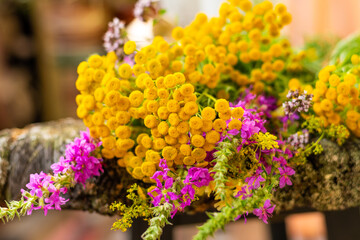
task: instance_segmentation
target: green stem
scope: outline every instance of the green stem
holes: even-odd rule
[[[202,94],[201,94],[197,100],[197,102],[201,102],[200,101],[204,96],[204,94],[207,94],[208,90],[209,89],[205,89]]]
[[[212,96],[206,93],[204,93],[205,94],[203,95],[207,97],[215,102],[218,100],[216,99]]]
[[[24,216],[27,214],[28,210],[30,210],[33,204],[36,204],[36,200],[39,198],[36,196],[34,196],[27,192],[26,192],[22,195],[25,196],[25,194],[28,199],[24,200],[23,196],[20,201],[12,201],[9,203],[6,202],[7,206],[7,208],[1,208],[0,206],[0,218],[3,222],[8,221],[6,222],[13,220],[15,216],[22,217],[20,216]]]
[[[260,189],[253,194],[256,195],[256,198],[248,198],[244,200],[240,198],[236,198],[233,202],[232,206],[228,205],[222,208],[221,212],[214,213],[210,215],[208,214],[210,218],[203,225],[199,227],[198,233],[194,236],[193,240],[205,240],[208,236],[212,236],[218,229],[223,229],[226,224],[232,221],[237,217],[247,212],[251,212],[254,209],[258,208],[263,204],[264,200],[271,198],[271,194],[270,194],[264,189]]]
[[[163,205],[158,206],[154,208],[154,212],[155,216],[150,220],[150,225],[144,233],[143,232],[142,239],[145,240],[151,240],[160,239],[160,238],[162,234],[163,230],[162,230],[165,225],[170,223],[167,219],[170,217],[172,206],[170,203],[165,202]]]
[[[314,143],[308,148],[304,150],[304,153],[309,151],[317,145],[324,136],[325,135],[324,131],[315,143]]]

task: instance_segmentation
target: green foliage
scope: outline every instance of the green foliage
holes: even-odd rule
[[[337,142],[340,147],[350,135],[350,133],[348,129],[343,125],[333,125],[333,124],[328,128],[326,130],[326,136],[332,140]]]
[[[222,141],[224,142],[220,142],[218,147],[217,148],[218,151],[214,154],[215,158],[213,161],[215,162],[215,167],[214,165],[213,171],[215,172],[214,176],[215,188],[215,196],[223,201],[225,201],[226,197],[227,197],[226,188],[226,182],[228,181],[228,177],[227,174],[229,170],[229,166],[228,164],[229,158],[233,157],[234,151],[234,142]]]
[[[339,40],[339,38],[335,36],[329,36],[325,38],[323,37],[316,36],[305,40],[306,41],[303,49],[306,53],[307,58],[304,59],[303,64],[305,68],[309,70],[315,74],[321,69],[324,63],[329,61],[330,56],[331,52],[336,44]]]
[[[0,219],[4,222],[8,222],[12,220],[17,216],[19,218],[26,215],[27,211],[31,209],[32,205],[38,205],[37,201],[38,197],[36,195],[34,196],[27,192],[24,192],[23,195],[27,197],[26,201],[23,196],[20,201],[16,201],[6,202],[7,208],[1,208],[0,206]]]
[[[219,229],[224,229],[225,225],[235,219],[239,216],[252,211],[257,208],[261,207],[264,201],[271,198],[271,191],[268,187],[263,189],[259,189],[255,191],[253,197],[243,200],[239,198],[234,199],[231,206],[227,205],[220,210],[222,211],[208,214],[209,218],[203,225],[198,228],[199,229],[198,233],[194,236],[193,240],[203,240],[212,235]]]
[[[168,220],[171,214],[172,208],[172,204],[166,202],[162,205],[160,205],[152,209],[154,217],[150,219],[149,224],[150,222],[150,224],[146,231],[143,233],[142,238],[144,240],[151,240],[160,239],[160,237],[163,231],[163,227],[167,224],[171,224]]]
[[[128,207],[124,204],[119,202],[115,202],[109,207],[113,211],[119,211],[120,215],[122,215],[122,218],[113,223],[112,230],[118,230],[125,231],[132,226],[133,220],[135,218],[141,217],[146,219],[153,215],[152,210],[148,204],[147,198],[143,191],[141,187],[134,183],[128,190],[127,198],[133,202],[131,206]]]
[[[302,128],[306,128],[309,132],[310,134],[314,134],[316,133],[321,134],[323,131],[323,121],[319,118],[313,115],[311,115],[301,126]]]
[[[166,13],[166,9],[160,9],[159,11],[159,15],[164,15]]]
[[[333,124],[328,127],[324,127],[323,121],[319,118],[312,115],[312,116],[305,121],[302,125],[302,127],[308,129],[310,134],[316,135],[321,134],[317,141],[307,145],[304,149],[299,151],[293,159],[294,162],[300,164],[305,162],[307,157],[312,154],[318,155],[323,152],[323,148],[321,144],[320,145],[320,140],[325,137],[332,140],[337,142],[340,147],[350,135],[349,130],[343,125],[335,125]]]
[[[313,152],[316,156],[317,155],[323,152],[323,148],[322,145],[318,144],[315,144],[314,147]]]
[[[339,64],[340,62],[340,66],[342,66],[347,65],[351,63],[351,56],[354,54],[359,54],[360,52],[360,32],[358,32],[354,34],[338,42],[338,43],[332,52],[330,59],[330,64]]]

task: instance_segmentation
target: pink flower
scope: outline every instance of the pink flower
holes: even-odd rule
[[[283,156],[277,157],[274,156],[273,159],[273,161],[278,162],[279,162],[281,166],[283,166],[287,164],[287,162],[285,158]]]
[[[241,197],[243,201],[244,199],[245,201],[245,199],[253,196],[254,195],[250,192],[254,189],[253,188],[252,186],[242,186],[240,191],[238,191],[237,195],[234,197],[238,197],[243,196]]]
[[[247,211],[243,214],[238,216],[233,220],[235,221],[239,220],[243,215],[245,225],[247,223],[247,219],[246,216],[248,216],[248,211]]]
[[[260,182],[265,182],[265,180],[261,175],[261,173],[264,171],[259,168],[258,168],[253,176],[249,177],[245,179],[245,182],[248,183],[249,186],[252,186],[253,184],[254,189],[256,189],[260,187]]]
[[[66,175],[71,176],[72,172],[74,173],[74,177],[73,181],[82,183],[84,185],[87,179],[91,177],[100,175],[100,171],[103,171],[101,163],[102,159],[92,156],[94,150],[95,150],[99,147],[101,143],[97,143],[90,137],[89,132],[81,132],[81,138],[75,138],[74,141],[66,146],[65,157],[61,157],[57,163],[52,164],[51,168],[56,176],[53,176],[42,172],[39,174],[30,174],[30,182],[25,186],[30,190],[30,194],[39,198],[38,206],[31,205],[27,212],[29,216],[33,210],[43,209],[46,216],[48,209],[61,210],[61,205],[63,205],[69,200],[62,197],[61,194],[65,194],[68,190],[59,179]],[[26,195],[26,191],[22,189],[22,194],[26,199],[30,199]]]
[[[36,174],[30,174],[30,182],[25,186],[30,190],[30,194],[33,195],[35,195],[40,198],[43,196],[43,190],[47,188],[55,188],[53,185],[54,182],[51,180],[51,176],[42,172],[40,174],[34,173]]]
[[[102,159],[92,156],[92,152],[98,147],[99,147],[100,143],[95,143],[90,136],[88,132],[81,132],[81,138],[75,138],[74,141],[66,146],[65,157],[60,158],[59,162],[53,164],[51,167],[55,175],[60,173],[65,174],[70,168],[74,173],[74,180],[84,185],[87,179],[94,176],[99,176],[102,171]]]
[[[281,189],[287,185],[292,185],[292,183],[289,177],[290,176],[295,174],[295,171],[290,167],[284,166],[284,169],[280,168],[278,168],[281,176],[279,180],[279,185]]]
[[[270,200],[268,199],[267,199],[264,204],[264,206],[257,209],[253,210],[253,214],[259,217],[259,219],[263,220],[264,222],[264,223],[268,224],[267,219],[272,216],[273,211],[276,205],[271,206]]]
[[[204,168],[193,167],[188,170],[188,176],[187,174],[185,181],[184,179],[184,183],[189,183],[198,187],[207,186],[213,179],[210,175],[208,169]]]
[[[168,175],[169,169],[164,159],[161,159],[159,165],[162,169],[162,171],[157,171],[151,178],[156,180],[157,184],[156,186],[148,195],[153,198],[152,203],[155,207],[161,204],[162,199],[169,203],[171,201],[178,201],[176,206],[173,202],[173,208],[171,214],[171,218],[175,215],[178,210],[182,211],[185,207],[190,205],[192,201],[195,197],[195,191],[194,186],[199,187],[205,186],[209,184],[213,179],[210,175],[207,168],[201,168],[193,167],[188,170],[188,174],[183,182],[185,184],[180,191],[180,193],[175,193],[173,189],[174,185],[174,179]],[[157,193],[156,197],[153,193]]]
[[[45,199],[45,203],[47,203],[47,209],[52,209],[61,210],[61,208],[60,206],[65,204],[69,199],[66,199],[60,196],[60,191],[55,191],[57,192],[52,193],[50,197]]]
[[[177,194],[173,192],[172,193],[170,188],[174,187],[173,186],[174,180],[172,177],[168,176],[168,173],[170,170],[167,165],[165,159],[161,159],[159,165],[162,169],[162,171],[158,171],[154,173],[154,174],[151,178],[155,180],[157,184],[157,188],[156,186],[152,191],[148,193],[149,196],[153,198],[152,205],[157,206],[161,204],[161,200],[163,199],[167,202],[176,200],[180,197],[180,194]],[[161,176],[163,181],[164,181],[164,185],[160,180],[159,176]],[[157,194],[155,197],[154,192]],[[165,190],[169,190],[170,191],[165,191]],[[173,211],[175,210],[174,208]]]

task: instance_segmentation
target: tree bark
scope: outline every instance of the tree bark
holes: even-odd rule
[[[360,139],[350,138],[341,148],[335,143],[325,139],[321,141],[324,151],[320,156],[311,156],[305,164],[296,167],[296,175],[292,178],[293,186],[280,189],[275,192],[274,200],[278,211],[288,211],[300,208],[323,210],[340,210],[360,205]],[[23,129],[7,129],[0,132],[0,201],[20,198],[20,191],[29,180],[29,174],[42,171],[50,173],[50,165],[55,162],[63,155],[66,145],[79,135],[79,130],[86,130],[81,120],[64,119],[55,121],[30,125]],[[68,192],[70,200],[65,207],[69,209],[79,209],[89,211],[95,211],[101,214],[113,214],[108,208],[113,201],[125,200],[127,186],[135,182],[123,168],[117,168],[115,160],[106,160],[104,167],[104,173],[99,177],[89,180],[85,188],[79,184]],[[197,205],[199,209],[205,210],[213,200],[209,199],[201,199]]]

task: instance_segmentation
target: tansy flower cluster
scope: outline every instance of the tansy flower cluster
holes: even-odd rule
[[[150,182],[160,158],[166,159],[169,167],[185,165],[203,167],[209,163],[205,160],[207,153],[212,151],[219,140],[223,131],[241,128],[242,108],[230,109],[229,104],[225,99],[216,99],[213,95],[219,96],[222,79],[231,79],[239,85],[253,84],[253,92],[258,93],[263,91],[265,82],[272,83],[276,78],[276,72],[282,71],[286,68],[284,60],[292,54],[289,42],[276,40],[281,28],[291,22],[291,16],[284,5],[279,4],[274,7],[269,0],[252,7],[250,0],[224,2],[219,11],[220,16],[209,19],[205,14],[198,14],[194,21],[186,28],[176,27],[171,34],[176,41],[171,45],[161,37],[155,37],[151,45],[137,50],[135,42],[129,41],[124,46],[124,53],[129,54],[136,52],[133,65],[125,63],[115,68],[116,59],[112,51],[105,56],[94,55],[78,66],[79,77],[75,84],[81,94],[77,96],[78,109],[77,114],[85,123],[93,137],[100,138],[102,142],[102,155],[107,159],[117,158],[120,166],[125,167],[134,178]],[[204,88],[215,89],[210,96]],[[241,68],[250,69],[249,71],[240,70]]]
[[[338,69],[335,65],[327,66],[320,71],[318,76],[319,78],[316,83],[316,87],[313,92],[314,96],[313,100],[314,102],[313,109],[317,116],[321,118],[325,127],[332,124],[334,125],[345,124],[348,129],[357,136],[360,136],[360,124],[359,120],[360,116],[358,108],[359,104],[359,66],[358,55],[352,55],[352,64],[346,68],[340,67]]]
[[[91,56],[88,61],[80,64],[78,68],[79,77],[76,84],[81,93],[77,98],[79,106],[77,112],[79,117],[83,119],[92,136],[102,140],[102,155],[107,159],[118,158],[118,166],[125,167],[134,178],[149,182],[161,158],[166,159],[169,166],[178,165],[204,167],[209,163],[205,161],[207,153],[212,151],[219,140],[223,131],[235,129],[240,130],[242,124],[241,119],[243,112],[242,108],[230,108],[228,100],[211,97],[212,102],[209,107],[199,105],[197,99],[210,97],[196,92],[194,85],[188,82],[184,74],[180,72],[165,74],[161,63],[153,59],[145,64],[136,63],[132,68],[129,64],[121,64],[117,72],[113,70],[115,61],[111,53],[104,58],[97,55]],[[131,53],[135,46],[132,41],[124,45],[125,52]],[[150,51],[151,56],[158,53],[151,45],[141,51]],[[139,51],[135,56],[135,62],[139,61]]]
[[[85,124],[90,128],[90,132],[93,137],[102,138],[102,155],[109,159],[117,157],[119,166],[125,167],[134,178],[141,179],[148,182],[155,172],[160,159],[165,158],[169,166],[178,165],[194,166],[201,167],[205,166],[209,163],[204,161],[208,152],[212,151],[219,140],[221,133],[227,129],[227,121],[229,121],[229,129],[235,129],[240,130],[243,108],[230,108],[228,101],[221,99],[215,101],[212,107],[203,107],[198,105],[194,86],[190,83],[186,83],[186,79],[183,73],[179,72],[158,77],[154,80],[150,75],[158,73],[160,66],[152,66],[150,73],[142,72],[136,77],[132,77],[131,66],[123,63],[119,68],[119,74],[122,80],[116,77],[114,72],[106,73],[101,81],[91,81],[88,88],[79,95],[77,99],[80,104],[78,108],[78,116],[84,119]],[[88,61],[81,64],[86,68],[85,73],[90,69],[94,58],[106,64],[110,56],[102,60],[101,56],[91,56]],[[104,72],[101,68],[93,70]],[[78,81],[82,80],[81,72]]]
[[[287,70],[299,69],[299,62],[303,58],[304,54],[297,55],[292,53],[288,40],[278,40],[280,30],[286,25],[290,23],[292,19],[291,15],[287,11],[285,5],[279,4],[274,7],[270,1],[265,1],[253,7],[251,1],[245,0],[240,1],[230,1],[221,5],[219,12],[219,17],[208,19],[205,14],[198,14],[193,22],[185,28],[177,27],[173,30],[172,34],[173,38],[179,41],[186,55],[184,67],[189,76],[190,82],[206,82],[207,86],[211,88],[215,88],[221,76],[226,76],[241,86],[245,86],[251,84],[254,86],[253,91],[259,93],[263,91],[266,85],[273,85],[278,73]],[[206,60],[198,68],[196,65],[196,61],[200,59]],[[212,75],[209,82],[202,78],[201,75]]]

